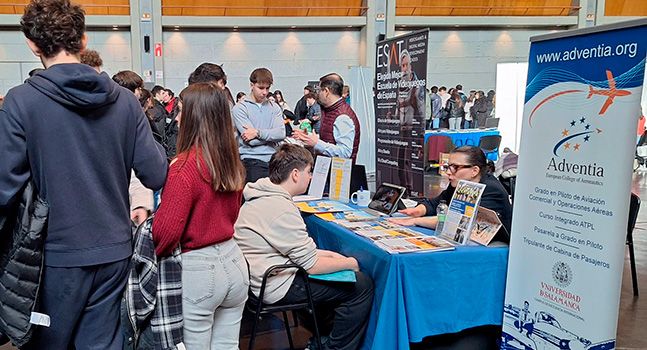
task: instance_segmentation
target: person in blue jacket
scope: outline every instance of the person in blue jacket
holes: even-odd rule
[[[121,349],[123,341],[119,326],[120,300],[127,280],[132,243],[128,188],[132,168],[145,187],[158,191],[163,186],[167,172],[167,161],[162,148],[155,143],[146,118],[135,96],[129,91],[119,86],[105,73],[98,73],[92,68],[80,63],[80,53],[87,45],[83,8],[66,0],[34,0],[26,6],[21,22],[21,28],[33,53],[39,57],[45,69],[31,77],[23,84],[8,90],[0,115],[0,211],[15,205],[16,196],[30,178],[50,207],[44,252],[44,264],[40,287],[38,312],[49,316],[49,326],[45,321],[37,326],[27,349]]]

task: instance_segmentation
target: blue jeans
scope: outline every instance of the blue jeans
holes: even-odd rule
[[[182,254],[182,273],[184,332],[184,343],[187,349],[238,349],[242,314],[248,293],[249,283],[249,274],[247,264],[240,249],[232,238],[230,240],[196,250],[190,251]]]
[[[449,118],[449,128],[450,130],[454,130],[461,129],[461,125],[460,125],[462,118]]]

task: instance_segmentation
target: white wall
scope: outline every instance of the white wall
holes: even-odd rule
[[[527,62],[530,44],[529,39],[533,35],[544,34],[552,31],[542,30],[512,29],[508,30],[495,29],[485,30],[478,30],[461,28],[457,30],[440,30],[432,29],[429,34],[428,63],[428,87],[435,85],[439,86],[454,87],[458,84],[463,84],[464,91],[475,90],[482,90],[486,92],[491,89],[495,89],[496,63],[515,62]],[[407,31],[397,31],[396,35],[403,35]]]
[[[28,76],[28,72],[34,68],[43,68],[39,60],[29,49],[26,44],[24,35],[19,31],[0,31],[0,94],[4,95],[11,87],[21,84]],[[110,76],[120,70],[131,69],[130,36],[130,32],[112,31],[103,31],[101,32],[88,32],[88,48],[99,51],[104,63],[104,69]]]
[[[316,31],[308,32],[288,31],[266,32],[196,32],[170,31],[164,33],[164,86],[178,92],[183,89],[190,73],[201,63],[208,62],[223,64],[223,68],[228,77],[228,85],[233,95],[240,91],[249,93],[249,76],[252,70],[259,67],[265,67],[271,70],[274,76],[274,84],[271,90],[278,89],[282,91],[286,100],[292,108],[303,94],[303,87],[309,81],[316,80],[323,75],[332,72],[343,74],[348,71],[348,66],[359,65],[359,51],[360,33],[356,30],[348,31]]]

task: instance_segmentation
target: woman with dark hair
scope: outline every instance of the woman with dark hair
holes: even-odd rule
[[[290,110],[290,108],[288,104],[284,100],[282,92],[280,90],[276,90],[275,92],[274,90],[274,95],[276,103],[280,106],[282,110]]]
[[[184,328],[184,342],[187,349],[238,349],[240,324],[249,286],[249,276],[247,266],[241,251],[232,238],[234,231],[233,227],[238,216],[245,177],[245,170],[240,160],[228,99],[224,91],[212,83],[198,83],[187,86],[180,95],[178,120],[179,128],[177,147],[177,156],[170,165],[167,181],[162,196],[162,201],[154,219],[152,230],[157,256],[168,256],[179,243],[182,250],[182,281]]]
[[[449,114],[449,129],[454,130],[461,129],[461,125],[465,116],[464,105],[463,101],[457,89],[453,89],[450,99],[447,102],[446,108]]]
[[[500,216],[501,221],[508,232],[510,232],[512,208],[509,199],[508,194],[502,184],[491,174],[487,173],[487,160],[485,155],[479,147],[473,146],[461,146],[450,152],[449,162],[442,166],[446,168],[450,184],[440,195],[430,200],[426,199],[416,207],[399,211],[412,217],[391,220],[403,225],[417,225],[431,228],[435,228],[437,223],[436,209],[442,200],[450,202],[459,181],[464,180],[485,184],[486,186],[481,198],[480,206],[493,210]],[[505,237],[500,240],[508,241],[510,237]]]
[[[237,93],[236,98],[236,103],[238,103],[242,102],[242,101],[246,96],[247,95],[243,92],[241,91]]]

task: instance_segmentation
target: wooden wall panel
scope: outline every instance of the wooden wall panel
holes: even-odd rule
[[[82,5],[85,11],[86,15],[130,15],[130,5],[128,0],[76,0],[75,3]],[[0,0],[0,14],[24,14],[24,6],[29,3],[29,0]]]
[[[647,1],[643,0],[606,0],[605,5],[605,16],[647,16]]]
[[[364,0],[331,0],[314,2],[310,0],[199,0],[162,0],[162,14],[170,16],[262,16],[275,17],[318,16],[360,16],[364,14],[363,4]]]
[[[566,16],[576,13],[576,10],[572,4],[572,0],[517,0],[513,1],[507,0],[437,0],[433,1],[419,0],[397,0],[396,5],[396,15],[399,16]]]

